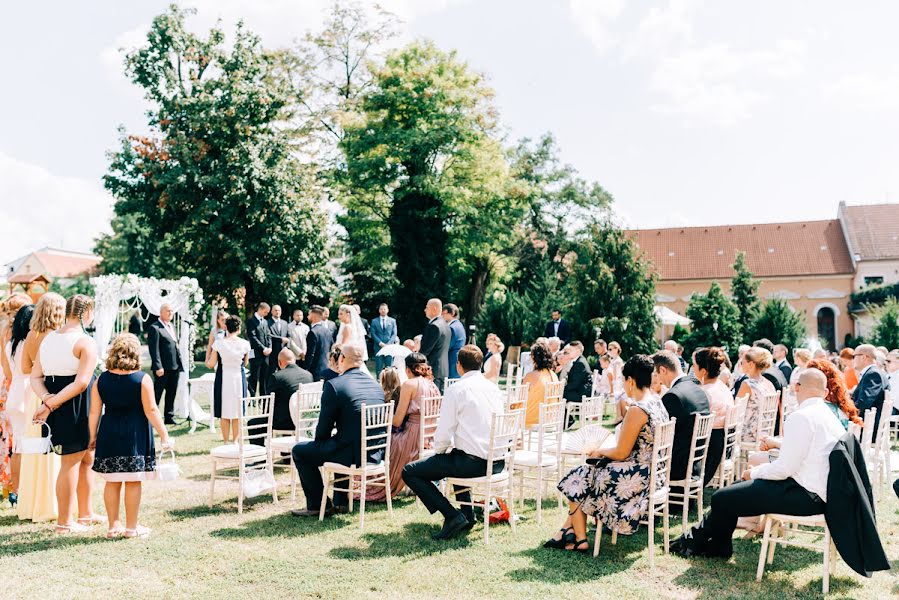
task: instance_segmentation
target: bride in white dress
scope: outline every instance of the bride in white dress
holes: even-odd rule
[[[367,345],[365,339],[365,331],[360,316],[352,306],[344,304],[339,307],[338,314],[338,319],[340,323],[337,335],[336,342],[342,346],[349,343],[358,346],[362,348],[363,357],[363,361],[359,368],[368,375],[372,376],[368,368],[366,363],[368,359]]]

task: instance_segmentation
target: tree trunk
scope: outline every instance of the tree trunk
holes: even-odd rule
[[[475,320],[481,311],[484,303],[486,291],[489,281],[489,270],[486,261],[481,261],[473,273],[471,282],[463,306],[463,313],[464,321],[469,325],[473,324]]]

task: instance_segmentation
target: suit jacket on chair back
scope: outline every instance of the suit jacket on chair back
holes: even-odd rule
[[[708,396],[691,376],[685,375],[672,384],[673,385],[663,397],[662,401],[670,417],[677,418],[672,452],[671,479],[684,479],[689,458],[695,415],[709,415],[709,403]]]
[[[315,434],[315,441],[334,440],[340,449],[351,448],[354,464],[361,460],[361,414],[365,405],[384,404],[384,394],[379,384],[372,378],[357,368],[352,368],[324,384],[321,402],[321,410]],[[368,453],[367,462],[374,463],[379,462],[383,457],[384,449]]]
[[[448,362],[448,355],[451,338],[451,333],[448,325],[441,316],[437,316],[429,322],[423,333],[420,350],[427,358],[435,380],[441,380],[447,377],[449,373]]]
[[[183,366],[178,346],[178,342],[168,330],[167,330],[160,319],[151,325],[147,331],[148,347],[151,358],[152,369],[154,372],[160,369],[167,371],[183,371]]]

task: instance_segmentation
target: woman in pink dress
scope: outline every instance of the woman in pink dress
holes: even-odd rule
[[[405,486],[402,477],[403,468],[409,463],[417,460],[419,456],[420,418],[420,403],[422,398],[441,395],[433,380],[433,374],[425,356],[417,351],[406,356],[405,363],[407,379],[400,388],[399,398],[394,409],[393,426],[390,444],[390,471],[391,497],[396,496]],[[367,488],[367,501],[386,501],[386,493],[383,487]]]

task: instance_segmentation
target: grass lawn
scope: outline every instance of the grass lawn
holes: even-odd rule
[[[672,598],[812,598],[821,596],[821,554],[794,548],[779,549],[761,584],[754,582],[760,542],[737,540],[732,560],[686,560],[658,552],[655,573],[647,569],[645,528],[633,537],[621,536],[616,547],[606,535],[598,559],[540,548],[562,518],[553,509],[544,511],[544,524],[537,525],[532,504],[515,534],[506,526],[491,528],[491,544],[485,547],[479,525],[467,537],[443,544],[429,539],[440,521],[406,496],[395,502],[395,518],[389,519],[384,505],[369,505],[365,533],[360,533],[356,515],[340,515],[324,522],[290,517],[289,486],[283,485],[280,505],[273,505],[270,495],[250,500],[242,517],[236,511],[236,483],[217,482],[217,504],[208,509],[208,449],[220,441],[204,427],[189,436],[185,424],[172,429],[184,477],[176,482],[145,483],[142,522],[154,530],[149,540],[105,540],[105,525],[86,536],[56,537],[50,524],[19,522],[7,504],[0,511],[0,568],[3,598],[224,598],[343,598],[347,597],[410,598],[624,598],[628,600]],[[899,582],[894,573],[878,573],[871,579],[862,579],[840,562],[831,583],[832,597],[881,599],[899,595]],[[878,508],[882,537],[895,570],[899,563],[899,504],[891,491],[882,495]],[[97,486],[95,508],[102,512],[102,481]],[[672,518],[672,538],[680,532],[680,520]],[[286,471],[281,471],[281,481],[290,481]]]

